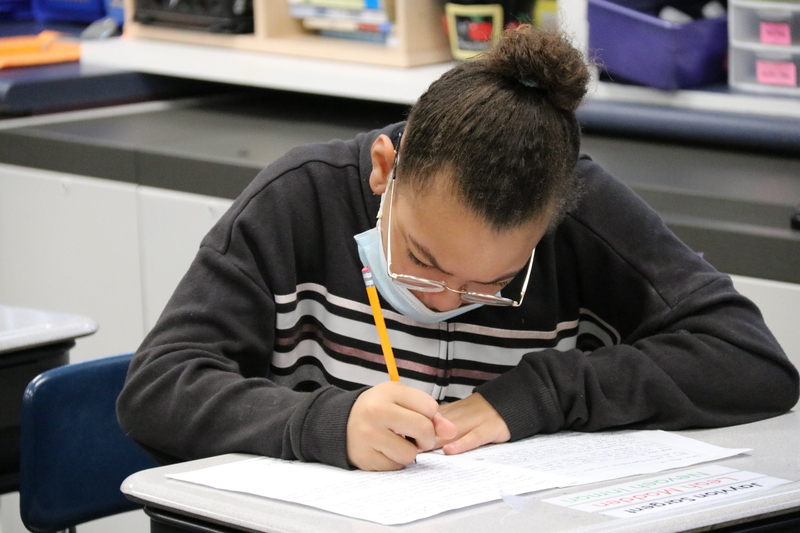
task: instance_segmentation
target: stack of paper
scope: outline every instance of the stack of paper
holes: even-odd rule
[[[376,472],[348,471],[325,465],[261,457],[170,476],[176,479],[226,490],[242,492],[306,505],[352,517],[389,525],[406,523],[450,510],[503,498],[513,503],[513,496],[551,488],[569,486],[679,468],[741,454],[749,450],[722,448],[662,431],[623,431],[588,434],[568,432],[534,437],[513,443],[488,446],[459,456],[446,456],[440,453],[419,454],[416,463],[396,472]]]

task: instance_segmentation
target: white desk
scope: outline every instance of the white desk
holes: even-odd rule
[[[20,409],[25,388],[32,379],[42,372],[69,363],[69,350],[75,345],[74,339],[94,333],[99,328],[93,320],[85,316],[0,305],[0,494],[17,490],[19,473]]]
[[[607,532],[617,531],[651,533],[679,531],[701,531],[709,528],[746,523],[800,510],[800,412],[792,412],[776,418],[736,427],[678,432],[683,435],[720,446],[752,449],[751,454],[713,462],[721,465],[790,480],[794,482],[749,497],[735,498],[674,511],[666,511],[645,517],[620,519],[563,508],[540,501],[546,498],[616,484],[612,481],[566,489],[556,489],[535,493],[521,511],[514,510],[504,502],[498,501],[449,512],[401,526],[386,526],[354,519],[303,506],[244,494],[222,491],[165,478],[165,474],[189,471],[208,466],[241,460],[249,456],[233,454],[158,468],[134,474],[123,483],[122,490],[128,498],[154,508],[162,509],[207,523],[225,525],[222,530],[293,533],[324,531],[369,533],[373,532],[400,531],[404,533],[466,533],[490,531]]]
[[[0,305],[0,353],[6,353],[70,340],[97,332],[98,326],[91,318],[81,315],[76,315],[18,307]]]

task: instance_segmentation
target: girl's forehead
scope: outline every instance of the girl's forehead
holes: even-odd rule
[[[393,217],[406,242],[417,252],[423,251],[435,258],[442,269],[466,280],[493,280],[506,273],[521,269],[527,262],[533,249],[547,229],[546,224],[528,223],[510,229],[498,231],[487,221],[469,209],[449,187],[433,186],[417,192],[399,187],[394,200]]]

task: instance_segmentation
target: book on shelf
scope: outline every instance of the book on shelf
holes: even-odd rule
[[[289,14],[294,18],[302,20],[303,27],[308,30],[317,32],[319,36],[387,44],[391,43],[393,38],[394,0],[289,0]]]
[[[351,21],[373,24],[379,24],[390,22],[394,17],[393,11],[382,9],[352,9],[334,8],[302,4],[289,4],[289,13],[292,18],[303,19],[323,19]]]
[[[354,10],[365,9],[372,9],[376,10],[383,9],[389,0],[289,0],[289,5],[306,5],[333,8],[356,9]]]
[[[322,37],[326,37],[349,40],[373,43],[382,44],[390,44],[391,32],[355,31],[320,30],[319,29],[318,35]]]
[[[317,30],[341,32],[363,32],[388,33],[392,30],[393,22],[388,22],[375,23],[371,22],[363,22],[355,20],[328,18],[307,17],[302,20],[303,27],[310,30]]]

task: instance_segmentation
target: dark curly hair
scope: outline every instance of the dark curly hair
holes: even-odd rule
[[[500,40],[489,52],[453,68],[432,84],[410,110],[397,171],[398,185],[422,191],[436,174],[452,176],[454,193],[461,195],[463,202],[498,230],[511,228],[555,210],[555,220],[571,207],[579,194],[572,176],[580,149],[580,131],[575,112],[587,90],[589,70],[582,55],[563,34],[541,31],[526,24],[515,29],[505,30]]]

